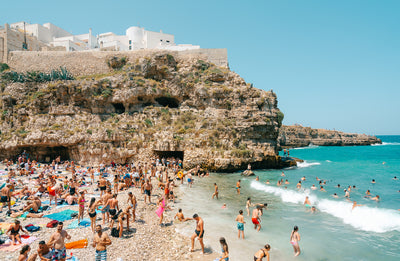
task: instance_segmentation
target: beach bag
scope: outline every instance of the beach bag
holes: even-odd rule
[[[117,228],[113,228],[112,227],[111,236],[115,237],[119,237],[119,232]]]
[[[57,226],[58,222],[57,220],[53,220],[49,222],[46,226],[48,228],[53,228]]]
[[[29,232],[35,232],[40,230],[40,227],[39,226],[35,226],[31,224],[30,224],[26,226],[25,225],[25,229]]]

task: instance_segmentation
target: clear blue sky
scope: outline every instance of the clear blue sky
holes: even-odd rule
[[[227,48],[230,68],[256,87],[266,90],[273,89],[278,95],[279,107],[285,114],[284,124],[298,123],[305,126],[371,134],[400,134],[400,47],[400,1],[343,0],[327,1],[320,0],[230,1],[215,0],[191,1],[186,0],[176,1],[170,0],[150,1],[73,1],[44,1],[8,1],[0,5],[0,24],[24,21],[32,23],[42,23],[51,22],[75,34],[86,33],[90,27],[95,34],[111,31],[123,35],[128,27],[139,25],[148,30],[162,31],[175,35],[175,42],[197,44],[204,48]]]

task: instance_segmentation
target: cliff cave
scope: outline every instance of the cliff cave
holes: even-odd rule
[[[182,160],[183,162],[184,152],[185,151],[166,151],[154,150],[154,154],[160,158],[160,159],[165,158],[169,158],[174,157],[172,158],[178,159],[178,158]]]
[[[16,156],[21,155],[25,150],[31,160],[35,160],[39,162],[50,162],[59,156],[61,157],[61,161],[70,160],[71,160],[70,154],[70,150],[68,147],[62,146],[53,146],[55,147],[42,146],[38,145],[40,146],[31,146],[21,147]]]

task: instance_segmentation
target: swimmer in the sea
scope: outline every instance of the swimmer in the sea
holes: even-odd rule
[[[287,184],[285,185],[289,184],[288,180],[286,179],[284,184]]]
[[[303,181],[307,180],[306,179],[306,177],[304,176],[300,179]]]
[[[326,192],[326,191],[323,186],[320,186],[320,191],[325,192]]]
[[[376,183],[375,179],[372,179],[371,183],[374,184]]]
[[[301,181],[299,181],[296,186],[297,189],[301,189]]]
[[[318,181],[322,180],[320,178],[316,177],[316,180]]]
[[[340,188],[340,184],[339,185],[338,183],[337,188]]]
[[[380,197],[381,196],[377,195],[374,197],[370,199],[376,201],[378,202],[380,199]]]
[[[285,175],[283,171],[282,172],[281,176],[284,177],[285,177]]]
[[[312,212],[310,213],[314,213],[313,214],[317,212],[317,210],[315,206],[312,206],[310,211]]]
[[[335,192],[332,196],[335,198],[338,198],[337,192],[336,194]]]
[[[364,206],[361,204],[357,204],[356,200],[355,202],[354,200],[353,203],[352,209],[353,211],[355,207],[360,206]]]
[[[309,198],[307,195],[303,204],[307,207],[311,207],[311,202],[310,204]]]
[[[367,194],[363,197],[367,198],[371,196],[370,190],[367,190],[365,194]]]
[[[264,183],[269,184],[270,184],[270,181],[268,180]]]
[[[259,181],[259,176],[256,176],[256,179],[254,180]]]
[[[392,179],[394,180],[398,180],[397,176],[396,176]]]
[[[311,187],[312,190],[317,190],[317,188],[314,183]]]
[[[350,198],[350,194],[348,190],[344,190],[345,194],[345,196],[343,197]]]

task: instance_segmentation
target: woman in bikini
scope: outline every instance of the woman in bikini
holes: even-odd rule
[[[79,209],[78,217],[78,221],[79,223],[82,218],[83,220],[84,210],[85,204],[84,191],[82,191],[81,190],[80,195],[78,199]]]
[[[290,242],[292,245],[296,256],[300,255],[300,248],[298,242],[299,240],[300,242],[300,236],[298,232],[298,227],[296,226],[294,226],[294,228],[291,234],[290,238]]]
[[[11,241],[11,245],[14,245],[16,240],[19,244],[22,244],[20,235],[19,234],[20,229],[23,232],[27,233],[20,224],[20,222],[19,220],[15,220],[14,224],[11,225],[8,229],[6,233],[10,233],[9,236],[9,237]]]
[[[96,214],[97,216],[96,210],[98,210],[99,205],[102,203],[100,199],[98,202],[95,202],[95,197],[91,198],[90,203],[88,209],[88,214],[90,218],[91,222],[92,233],[93,232],[95,232],[96,220]]]
[[[270,245],[268,244],[266,244],[263,249],[258,250],[255,254],[254,257],[254,261],[262,261],[264,257],[268,258],[265,260],[269,261],[270,260],[269,255]]]

